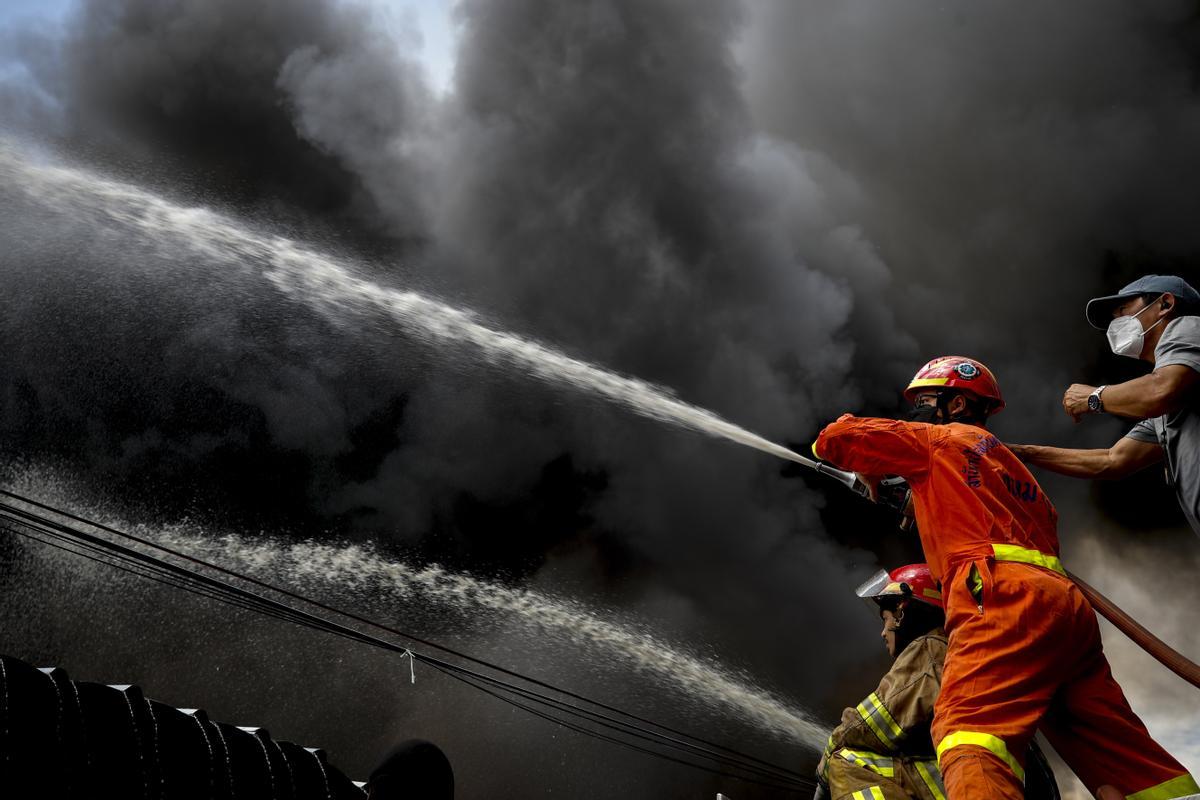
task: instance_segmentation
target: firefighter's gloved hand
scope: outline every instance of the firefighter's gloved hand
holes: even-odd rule
[[[855,475],[858,480],[867,490],[867,498],[873,502],[878,503],[880,495],[879,492],[879,485],[881,481],[885,476],[879,475],[872,475],[856,472]]]
[[[818,776],[816,789],[814,795],[813,800],[831,800],[831,796],[828,784]]]
[[[903,515],[911,513],[911,493],[908,483],[904,478],[897,476],[892,476],[883,478],[877,485],[878,501],[899,512]]]

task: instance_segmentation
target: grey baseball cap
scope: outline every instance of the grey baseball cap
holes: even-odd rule
[[[1118,294],[1091,299],[1086,305],[1086,316],[1092,326],[1099,329],[1107,329],[1113,310],[1128,300],[1141,295],[1171,293],[1183,307],[1191,307],[1200,305],[1200,294],[1188,283],[1178,276],[1146,275],[1123,287]]]

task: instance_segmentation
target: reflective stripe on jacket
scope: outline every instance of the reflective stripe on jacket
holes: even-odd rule
[[[904,757],[891,757],[844,748],[835,752],[826,770],[830,796],[834,800],[845,800],[862,796],[882,797],[886,800],[947,800],[940,772],[935,761]]]
[[[938,630],[917,638],[902,651],[875,691],[856,706],[844,710],[841,723],[831,734],[818,769],[819,774],[829,785],[833,798],[841,798],[877,785],[886,797],[919,797],[923,800],[944,800],[929,729],[940,686],[947,641],[945,634]]]
[[[1026,466],[1006,446],[984,428],[960,423],[937,425],[844,415],[822,431],[813,447],[815,454],[840,467],[871,475],[899,475],[907,480],[911,489],[922,548],[935,580],[950,581],[956,568],[962,565],[991,558],[1010,560],[1013,555],[1037,553],[1035,564],[1052,569],[1058,558],[1057,513]],[[1015,548],[1001,555],[995,549]]]

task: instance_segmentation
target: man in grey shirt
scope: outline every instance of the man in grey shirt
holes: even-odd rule
[[[1200,393],[1200,316],[1200,294],[1184,280],[1175,276],[1146,275],[1123,288],[1118,294],[1089,301],[1086,312],[1091,325],[1106,330],[1113,352],[1152,363],[1153,372],[1125,383],[1096,387],[1073,383],[1063,395],[1063,409],[1077,421],[1087,414],[1106,413],[1140,421],[1120,440],[1109,449],[1072,449],[1030,445],[1010,445],[1011,450],[1030,464],[1075,477],[1118,479],[1165,460],[1166,470],[1190,526],[1200,535]]]

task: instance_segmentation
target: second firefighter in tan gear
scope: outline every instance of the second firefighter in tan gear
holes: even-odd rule
[[[946,800],[930,734],[930,724],[940,685],[947,640],[942,628],[941,596],[923,563],[881,573],[859,588],[859,595],[878,604],[885,628],[882,635],[895,662],[873,693],[855,707],[844,709],[841,724],[832,732],[818,768],[818,776],[833,800],[895,800]]]

